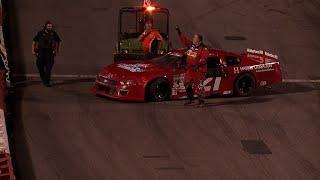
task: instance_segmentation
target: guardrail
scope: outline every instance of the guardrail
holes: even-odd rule
[[[5,99],[7,95],[7,90],[5,76],[6,78],[5,71],[6,70],[0,70],[0,180],[15,180],[15,178],[11,159],[9,145],[7,132],[5,116],[6,108]]]
[[[0,179],[3,180],[14,180],[15,178],[13,171],[11,160],[10,154],[6,153],[0,153]]]

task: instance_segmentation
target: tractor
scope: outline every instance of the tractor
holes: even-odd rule
[[[169,10],[165,8],[161,8],[150,4],[148,5],[132,7],[125,7],[121,8],[119,12],[118,27],[118,33],[116,47],[116,52],[114,55],[114,62],[125,60],[146,60],[161,56],[168,52],[170,48],[171,44],[169,40]],[[142,44],[137,38],[144,32],[145,23],[151,20],[153,23],[153,27],[160,33],[163,38],[163,40],[159,46],[159,53],[155,54],[146,53],[143,49]]]

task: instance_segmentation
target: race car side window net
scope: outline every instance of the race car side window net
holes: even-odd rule
[[[206,77],[220,77],[221,75],[221,67],[220,58],[218,57],[208,57],[207,62],[207,67],[208,71],[207,72]]]

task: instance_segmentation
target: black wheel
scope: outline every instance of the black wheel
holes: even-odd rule
[[[255,78],[250,74],[242,74],[244,75],[240,75],[235,82],[235,88],[234,90],[236,95],[243,97],[250,96],[253,92],[255,88]]]
[[[158,102],[163,101],[169,99],[170,95],[170,90],[169,83],[164,79],[157,79],[151,83],[148,89],[148,96],[151,101],[156,101]]]

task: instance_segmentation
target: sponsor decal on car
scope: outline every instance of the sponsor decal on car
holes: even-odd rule
[[[261,65],[248,66],[240,67],[240,71],[243,71],[256,70],[268,69],[272,68],[273,65],[271,64],[259,64]]]
[[[202,87],[205,91],[206,92],[210,92],[211,90],[216,91],[218,91],[219,90],[222,78],[220,77],[215,78],[209,77],[211,78],[207,78],[201,82],[200,83],[198,88],[201,89]],[[184,74],[180,74],[173,77],[172,95],[178,95],[178,93],[181,93],[186,92],[186,88],[184,84]],[[215,80],[214,83],[213,87],[212,85],[212,81]]]
[[[260,84],[260,86],[266,86],[267,85],[267,81],[261,81]]]
[[[113,78],[113,74],[111,73],[106,74],[108,75],[102,76],[108,79],[112,79]]]
[[[172,94],[173,95],[177,95],[178,93],[182,93],[186,91],[186,89],[184,83],[184,78],[185,74],[178,74],[180,75],[175,75],[173,78]]]
[[[234,67],[234,74],[239,74],[240,72],[240,68],[238,67]]]
[[[218,91],[219,90],[222,78],[220,77],[216,77],[213,89],[213,91]]]
[[[119,63],[121,64],[117,64],[117,67],[127,70],[131,72],[145,72],[147,67],[149,67],[149,64],[143,64],[139,63],[135,64],[129,64]]]
[[[264,62],[264,60],[265,58],[259,55],[252,54],[248,54],[247,57],[256,59],[260,61],[260,62]]]
[[[256,50],[248,48],[247,47],[247,51],[248,53],[257,54],[264,55],[268,57],[275,58],[273,59],[278,59],[278,56],[269,52],[261,50]]]
[[[234,68],[234,73],[237,74],[238,74],[243,71],[250,71],[255,70],[257,72],[263,72],[274,71],[273,65],[276,64],[278,64],[278,62],[273,62],[275,63],[270,63],[255,65],[251,66],[235,67]]]
[[[264,52],[266,56],[276,59],[278,59],[278,56],[270,53],[266,51]]]
[[[183,57],[183,54],[174,52],[169,52],[168,55],[170,55],[178,57]]]
[[[213,78],[208,78],[206,79],[199,84],[199,89],[204,88],[205,92],[207,92],[211,91],[212,87],[209,83],[211,83],[213,80]]]
[[[228,95],[232,93],[232,91],[228,90],[230,91],[225,91],[224,90],[223,95]]]
[[[247,51],[248,53],[259,54],[263,55],[264,53],[264,51],[262,50],[256,50],[248,48],[247,47]]]

